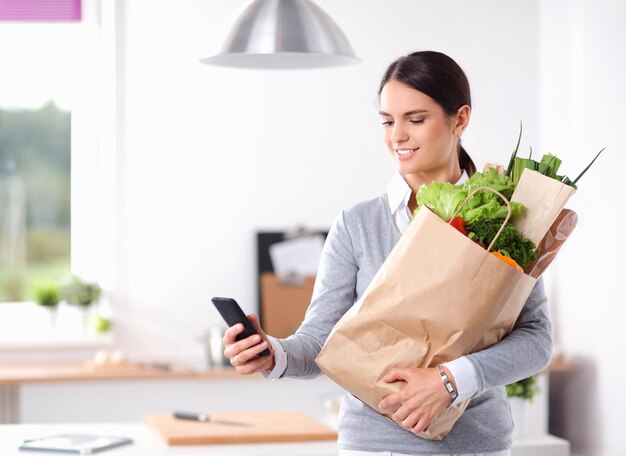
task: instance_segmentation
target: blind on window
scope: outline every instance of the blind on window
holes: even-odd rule
[[[0,21],[80,21],[82,17],[81,0],[0,0]]]

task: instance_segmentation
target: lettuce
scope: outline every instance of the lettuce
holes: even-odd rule
[[[478,187],[485,186],[492,188],[503,194],[508,199],[510,199],[515,188],[514,182],[507,176],[503,174],[499,174],[495,168],[491,168],[486,171],[481,173],[477,172],[473,175],[465,182],[465,186],[469,188],[470,192]]]
[[[503,219],[508,215],[508,210],[500,198],[496,194],[486,191],[480,191],[470,199],[470,201],[462,208],[460,215],[467,223],[472,223],[480,219]],[[510,216],[513,218],[523,213],[524,207],[521,203],[511,202],[512,215]]]
[[[419,188],[415,198],[419,206],[426,206],[444,220],[448,221],[454,214],[462,202],[467,198],[468,192],[462,185],[456,185],[449,183],[434,182],[428,185],[423,185]]]
[[[503,194],[508,200],[511,196],[515,187],[512,180],[505,175],[499,173],[493,168],[483,173],[477,172],[463,184],[458,185],[434,182],[428,185],[422,185],[416,195],[416,200],[419,206],[425,205],[444,220],[449,221],[469,194],[477,188],[483,186],[492,188]],[[480,219],[504,219],[508,213],[508,209],[501,199],[494,193],[486,191],[480,191],[471,198],[458,215],[468,223],[472,223]],[[521,203],[511,202],[512,218],[523,213],[524,207]]]

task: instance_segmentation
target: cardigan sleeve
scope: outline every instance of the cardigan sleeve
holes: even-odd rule
[[[513,330],[499,342],[483,350],[467,355],[467,359],[474,364],[478,378],[478,395],[486,389],[511,383],[528,377],[540,371],[548,365],[551,357],[553,344],[551,330],[551,324],[548,316],[547,301],[543,279],[539,279],[523,308],[516,322]]]
[[[323,248],[311,302],[308,308],[303,322],[294,335],[279,341],[287,354],[287,367],[282,376],[293,377],[310,377],[320,374],[320,370],[314,362],[334,325],[355,302],[358,266],[355,256],[351,238],[346,223],[344,211],[337,217],[330,230]]]

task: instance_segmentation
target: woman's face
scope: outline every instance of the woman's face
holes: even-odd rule
[[[390,154],[396,162],[399,172],[404,175],[416,173],[424,175],[433,175],[448,172],[458,166],[458,157],[457,153],[458,137],[456,133],[460,133],[456,120],[448,117],[438,103],[428,96],[396,80],[390,80],[383,88],[380,95],[380,114],[382,118],[384,142]]]

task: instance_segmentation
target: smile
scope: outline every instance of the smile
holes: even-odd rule
[[[407,159],[411,157],[419,148],[415,148],[417,149],[396,149],[397,156],[401,159]]]

